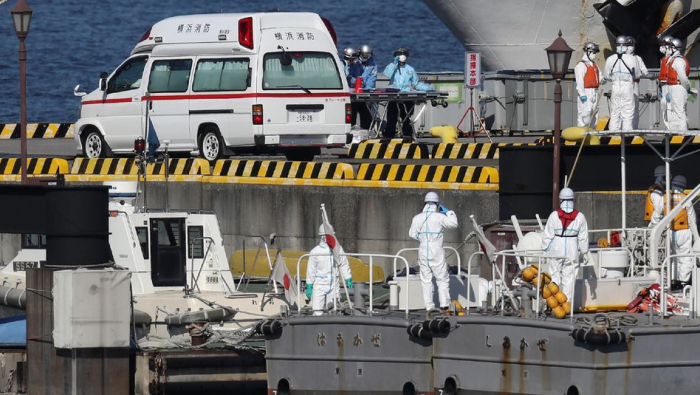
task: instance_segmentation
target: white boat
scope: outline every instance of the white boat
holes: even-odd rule
[[[657,35],[668,34],[687,40],[688,54],[691,64],[696,64],[700,59],[700,52],[693,50],[699,33],[697,29],[700,25],[700,0],[615,0],[598,1],[508,0],[422,0],[468,50],[482,52],[482,64],[485,70],[504,70],[549,69],[544,51],[555,39],[559,30],[570,47],[576,50],[572,57],[573,61],[580,59],[582,46],[589,40],[601,45],[602,55],[609,56],[616,36],[622,34],[633,36],[637,42],[637,53],[643,57],[648,67],[657,67],[659,60],[658,42]]]

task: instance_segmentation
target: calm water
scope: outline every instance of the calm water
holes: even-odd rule
[[[34,10],[28,42],[28,120],[40,122],[72,122],[76,120],[79,100],[72,92],[75,85],[80,84],[83,91],[94,90],[101,71],[111,71],[128,55],[138,39],[152,24],[166,17],[185,14],[226,12],[281,11],[309,11],[318,13],[332,22],[339,36],[339,48],[367,43],[373,47],[377,61],[382,68],[391,59],[393,50],[399,46],[407,46],[411,51],[410,63],[419,71],[449,71],[462,70],[463,54],[461,45],[420,0],[343,1],[315,0],[151,0],[26,0]],[[16,0],[10,0],[0,8],[0,122],[19,122],[19,102],[18,41],[14,33],[9,11]]]

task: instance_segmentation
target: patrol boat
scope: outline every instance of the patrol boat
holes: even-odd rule
[[[214,212],[198,210],[153,210],[134,206],[137,196],[137,183],[128,181],[109,182],[109,241],[114,267],[131,271],[131,283],[135,313],[136,335],[142,337],[150,333],[166,337],[187,332],[187,325],[194,323],[209,323],[217,329],[247,329],[260,319],[278,313],[280,308],[266,297],[279,295],[238,291],[238,283],[232,275],[223,246],[223,239],[217,217]],[[45,238],[40,235],[23,235],[22,248],[14,259],[0,270],[0,314],[4,316],[25,315],[25,277],[27,268],[40,267],[46,259]]]
[[[315,318],[296,311],[284,317],[266,320],[255,328],[266,337],[268,390],[278,394],[345,393],[448,394],[465,393],[589,394],[693,393],[700,383],[697,373],[700,362],[700,327],[697,286],[688,285],[680,292],[671,293],[670,282],[674,256],[669,248],[670,240],[665,234],[674,218],[699,198],[700,184],[694,189],[653,228],[627,228],[625,224],[624,147],[622,143],[623,192],[622,228],[591,230],[589,234],[601,236],[600,247],[591,248],[587,262],[578,270],[569,314],[563,315],[558,300],[556,307],[545,302],[548,265],[540,246],[541,236],[537,230],[523,234],[516,218],[513,224],[520,240],[512,250],[496,251],[472,216],[472,224],[481,248],[469,258],[465,273],[451,276],[451,297],[457,301],[451,308],[452,314],[421,310],[414,302],[420,299],[419,282],[415,275],[397,276],[390,283],[389,302],[363,301],[356,289],[355,300]],[[493,290],[488,301],[481,301],[485,285],[471,273],[472,261],[484,255],[492,270]],[[670,162],[680,154],[669,155],[669,142],[672,135],[699,136],[699,132],[635,131],[631,132],[595,132],[601,134],[660,136],[665,140],[667,154],[661,154],[670,175]],[[509,256],[516,259],[519,273],[511,288],[506,282],[506,260]],[[409,269],[404,250],[390,257],[396,267]],[[700,254],[696,251],[690,255],[697,259]],[[642,312],[626,313],[627,308]],[[697,266],[691,276],[699,275]]]

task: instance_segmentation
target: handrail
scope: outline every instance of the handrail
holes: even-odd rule
[[[698,185],[678,204],[663,217],[651,230],[649,246],[649,261],[654,269],[657,267],[658,259],[658,245],[662,234],[670,225],[672,220],[676,218],[678,214],[688,206],[692,206],[694,200],[700,193],[700,185]]]
[[[662,317],[665,317],[667,313],[666,288],[667,285],[665,279],[668,276],[670,276],[667,266],[671,259],[676,258],[688,257],[692,257],[697,259],[700,255],[696,253],[689,254],[676,254],[667,256],[662,263],[661,268],[660,279],[660,283],[661,293],[660,300],[662,311]],[[690,310],[689,314],[691,318],[695,318],[696,314],[694,310],[695,306],[695,294],[694,289],[691,293],[691,301],[690,305],[694,308]],[[694,284],[695,279],[691,278],[691,282]],[[694,271],[695,270],[691,271],[691,276]],[[668,282],[670,285],[670,278]],[[692,265],[695,266],[695,263]]]
[[[393,274],[395,278],[397,274],[396,265],[397,256],[398,257],[400,257],[403,252],[410,251],[419,251],[420,248],[419,248],[413,247],[415,248],[404,248],[400,250],[396,253],[396,257],[394,259],[393,264]],[[447,246],[443,246],[443,249],[448,249],[454,251],[454,256],[456,256],[457,260],[457,265],[460,269],[461,271],[461,259],[459,254],[455,248],[453,247]],[[408,270],[406,274],[407,276],[408,274]]]
[[[212,246],[216,244],[211,236],[204,236],[202,237],[196,237],[192,239],[190,243],[191,265],[191,270],[190,287],[189,292],[194,293],[195,287],[199,288],[198,284],[198,280],[201,274],[202,268],[204,267],[204,263]],[[209,241],[206,251],[202,258],[202,263],[198,271],[196,279],[195,280],[194,273],[194,262],[195,258],[194,249],[195,242],[200,240],[202,241],[206,240]]]
[[[470,310],[471,292],[471,285],[470,287],[471,281],[471,267],[472,259],[477,255],[485,255],[485,253],[479,250],[479,251],[474,252],[470,257],[468,261],[467,274],[467,301],[466,314],[468,315]],[[475,291],[475,300],[477,296]]]
[[[373,258],[398,258],[404,261],[406,269],[406,286],[405,290],[406,298],[405,317],[408,318],[409,314],[409,284],[408,269],[409,271],[408,261],[403,257],[396,255],[364,253],[343,253],[338,256],[355,257],[369,257],[369,280],[370,284],[369,289],[369,304],[368,315],[372,316],[373,308],[373,290],[372,286],[373,282]],[[308,258],[314,256],[328,257],[328,254],[312,254],[308,253],[299,257],[297,263],[297,305],[299,306],[298,315],[301,315],[301,262],[304,258]],[[334,311],[338,311],[335,302],[337,295],[334,298]],[[339,277],[342,277],[342,271],[338,267]],[[345,287],[344,279],[342,279],[343,287]]]

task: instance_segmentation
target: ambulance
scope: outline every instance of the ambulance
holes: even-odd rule
[[[233,154],[278,152],[293,160],[312,160],[322,147],[341,147],[350,141],[350,96],[342,64],[337,54],[335,31],[328,21],[313,13],[256,13],[250,14],[220,14],[179,16],[165,19],[152,26],[143,36],[127,58],[110,74],[102,73],[97,90],[82,96],[79,122],[74,126],[78,153],[92,159],[133,153],[136,138],[146,137],[147,130],[155,130],[162,151],[167,140],[168,150],[198,155],[211,161]]]

